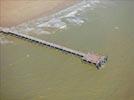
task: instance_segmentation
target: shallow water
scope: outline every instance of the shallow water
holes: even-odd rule
[[[109,60],[102,70],[97,70],[94,65],[87,64],[83,63],[80,59],[72,55],[63,53],[53,49],[49,48],[36,44],[21,40],[11,36],[1,35],[3,37],[7,40],[14,43],[3,44],[1,42],[0,51],[0,57],[1,85],[0,94],[1,100],[133,100],[134,98],[133,91],[134,93],[134,77],[133,79],[134,71],[134,66],[133,62],[134,56],[133,49],[134,51],[134,27],[133,29],[134,23],[134,15],[133,11],[134,7],[134,1],[130,0],[127,1],[123,0],[114,0],[108,1],[102,0],[95,8],[88,10],[82,14],[82,18],[85,18],[85,22],[79,25],[73,23],[69,24],[67,29],[55,31],[55,33],[47,35],[41,34],[39,35],[35,34],[31,34],[37,37],[62,45],[78,50],[85,52],[92,52],[92,51],[109,56]]]

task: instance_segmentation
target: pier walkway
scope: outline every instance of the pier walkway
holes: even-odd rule
[[[7,34],[9,34],[13,35],[17,37],[21,37],[20,38],[29,40],[34,42],[48,46],[59,50],[65,52],[78,56],[82,58],[82,60],[83,60],[90,63],[95,64],[98,69],[105,63],[106,63],[107,59],[107,57],[105,56],[101,56],[96,54],[90,53],[86,54],[82,52],[75,50],[73,50],[69,48],[62,46],[52,43],[48,42],[44,40],[39,39],[28,35],[15,32],[11,32],[10,30],[6,29],[2,28],[4,29],[0,28],[0,32]]]

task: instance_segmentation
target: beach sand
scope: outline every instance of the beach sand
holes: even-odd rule
[[[0,27],[9,27],[17,25],[22,23],[23,22],[29,21],[29,20],[41,17],[42,16],[47,16],[52,14],[62,9],[72,5],[77,2],[79,1],[77,0],[0,0]]]

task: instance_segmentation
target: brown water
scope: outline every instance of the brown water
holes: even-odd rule
[[[10,44],[1,44],[0,49],[0,66],[1,85],[0,94],[1,100],[134,100],[134,77],[134,66],[133,62],[134,58],[134,20],[133,21],[134,15],[133,11],[134,7],[134,1],[130,0],[127,1],[123,0],[114,0],[110,2],[101,1],[100,5],[96,8],[87,13],[89,20],[81,26],[73,26],[68,29],[64,31],[59,31],[54,34],[42,36],[37,36],[39,37],[52,42],[85,52],[92,51],[107,55],[109,56],[109,61],[102,70],[97,70],[94,65],[86,64],[82,63],[80,59],[72,55],[66,54],[50,48],[45,47],[25,41],[16,38],[11,36],[5,36],[4,34],[5,39],[15,42]],[[0,36],[3,36],[2,33]]]

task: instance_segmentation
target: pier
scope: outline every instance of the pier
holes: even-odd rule
[[[48,42],[44,40],[39,39],[28,35],[15,32],[13,32],[7,29],[1,28],[0,27],[0,32],[4,33],[5,34],[10,34],[17,37],[24,39],[29,40],[33,42],[35,42],[39,44],[42,44],[49,47],[57,49],[61,51],[66,52],[70,54],[75,55],[81,58],[83,61],[94,64],[94,66],[95,64],[97,69],[98,69],[102,68],[100,67],[105,64],[108,58],[107,56],[102,56],[92,53],[88,53],[88,54],[75,50],[73,50],[69,48],[55,44],[55,43]]]

